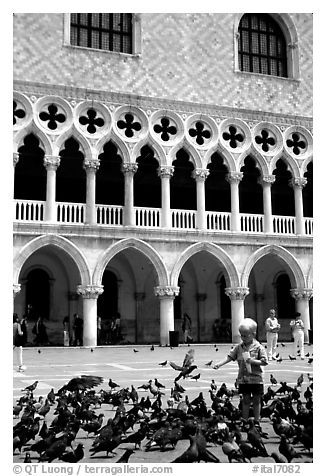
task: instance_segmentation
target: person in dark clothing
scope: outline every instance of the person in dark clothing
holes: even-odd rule
[[[21,327],[21,331],[23,332],[22,341],[22,345],[25,346],[26,346],[28,339],[28,331],[27,316],[25,313],[22,318],[20,323]]]
[[[37,344],[49,344],[48,336],[47,333],[46,328],[43,321],[43,317],[39,316],[38,320],[36,322],[34,327],[35,331],[35,337],[34,342]]]
[[[74,314],[74,324],[73,322],[74,335],[75,339],[74,340],[74,345],[77,346],[77,345],[82,346],[83,344],[83,320],[78,314]]]

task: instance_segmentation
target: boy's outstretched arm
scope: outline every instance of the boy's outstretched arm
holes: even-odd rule
[[[219,362],[212,368],[217,369],[218,369],[222,366],[230,362],[231,361],[232,361],[234,360],[230,358],[232,357],[226,356],[223,360]]]

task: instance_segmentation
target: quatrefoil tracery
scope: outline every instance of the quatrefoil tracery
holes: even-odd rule
[[[198,120],[195,124],[195,128],[190,128],[189,131],[189,135],[195,139],[198,145],[203,145],[205,141],[205,139],[209,139],[211,137],[211,133],[209,130],[205,129],[205,124],[199,121]]]
[[[39,115],[39,117],[42,121],[47,122],[47,127],[52,130],[53,130],[57,129],[58,125],[57,123],[61,123],[65,122],[66,118],[65,114],[59,113],[58,112],[58,107],[54,104],[50,104],[48,107],[48,112],[44,111],[42,111]]]
[[[124,133],[125,133],[126,137],[130,138],[134,136],[134,131],[136,131],[137,132],[141,130],[141,125],[139,122],[135,121],[135,118],[133,114],[128,113],[124,115],[125,119],[126,120],[119,120],[117,123],[118,128],[121,129],[125,129]]]
[[[170,139],[170,135],[174,135],[177,133],[177,129],[174,125],[170,125],[170,119],[166,117],[162,117],[160,121],[162,125],[158,124],[155,124],[153,128],[154,132],[158,134],[161,134],[161,138],[163,141],[167,141]]]
[[[16,122],[16,118],[18,119],[22,119],[26,116],[26,112],[22,109],[20,109],[16,101],[13,101],[13,125],[15,125],[17,121]]]
[[[87,110],[86,115],[80,116],[79,121],[81,125],[87,126],[86,128],[88,133],[93,134],[97,132],[97,128],[99,128],[103,127],[105,122],[104,121],[101,117],[97,117],[97,110],[91,108]]]
[[[261,131],[261,135],[259,135],[255,136],[255,142],[259,145],[261,145],[261,147],[264,152],[268,152],[270,148],[270,146],[274,146],[276,143],[275,139],[271,136],[269,135],[269,131],[265,129],[262,129]]]
[[[229,126],[229,132],[223,132],[222,136],[224,140],[229,142],[229,146],[232,148],[236,148],[238,147],[238,143],[240,143],[244,141],[244,137],[241,133],[237,133],[237,128],[234,126]]]
[[[307,145],[305,141],[301,139],[299,134],[295,133],[292,134],[292,139],[287,139],[286,143],[289,148],[292,148],[292,150],[295,155],[299,155],[306,149]]]

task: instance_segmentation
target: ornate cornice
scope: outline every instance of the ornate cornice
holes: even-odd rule
[[[157,296],[161,298],[172,297],[178,296],[179,294],[180,289],[179,287],[167,286],[158,286],[154,287],[154,292],[155,296]]]
[[[78,285],[77,288],[77,293],[81,295],[84,299],[97,299],[104,291],[104,286],[102,285]]]
[[[293,298],[298,301],[299,300],[310,300],[313,295],[313,290],[309,288],[298,288],[294,289],[290,289],[290,293]]]
[[[236,287],[234,288],[225,288],[225,294],[232,300],[244,300],[245,298],[249,293],[249,288],[245,287]]]

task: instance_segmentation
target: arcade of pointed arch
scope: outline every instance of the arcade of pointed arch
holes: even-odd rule
[[[59,97],[49,96],[34,101],[20,93],[14,92],[14,140],[13,149],[16,154],[26,135],[32,133],[37,136],[46,155],[57,156],[68,138],[75,137],[86,159],[97,159],[107,142],[112,141],[116,146],[125,163],[135,163],[142,147],[147,144],[153,149],[160,166],[171,166],[176,154],[182,147],[189,155],[189,159],[197,169],[205,169],[211,161],[212,155],[217,151],[221,156],[230,173],[240,171],[248,154],[254,158],[263,175],[272,175],[278,158],[283,158],[294,178],[303,178],[308,164],[312,159],[312,136],[309,130],[302,126],[285,126],[266,121],[253,123],[230,117],[222,120],[218,117],[195,114],[178,114],[170,110],[142,111],[139,107],[129,106],[104,105],[95,101],[69,102]]]

